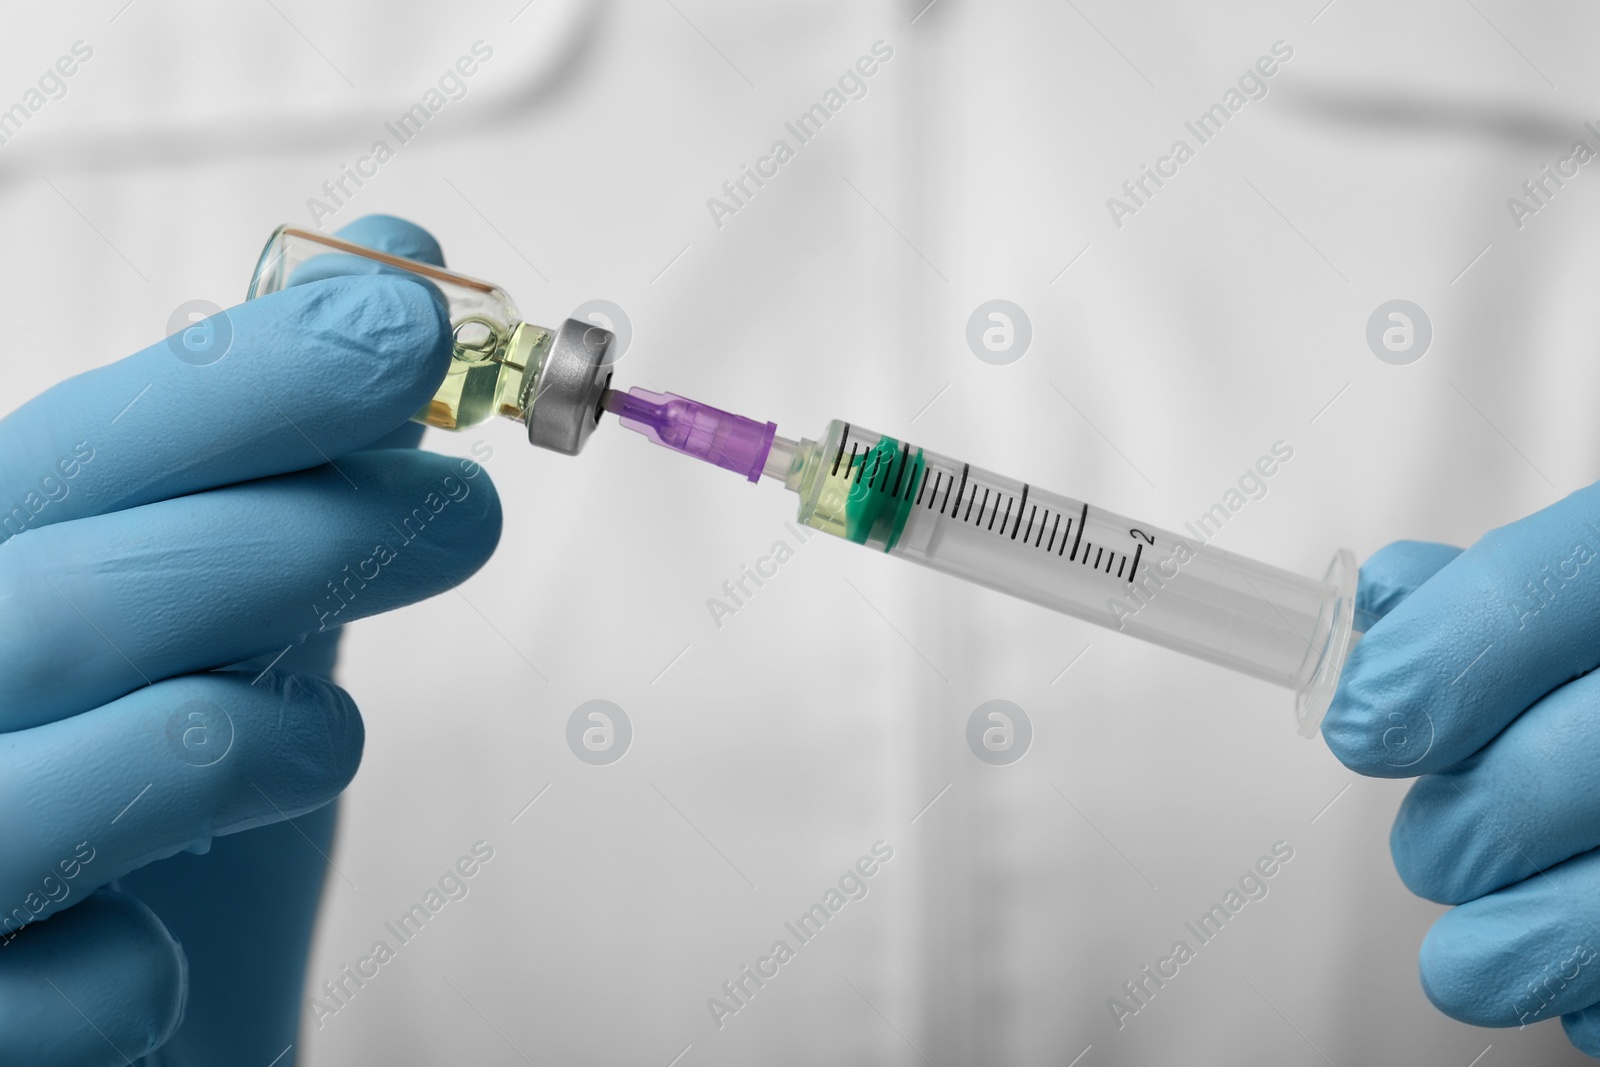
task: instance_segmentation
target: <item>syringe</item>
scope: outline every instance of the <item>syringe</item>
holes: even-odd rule
[[[525,322],[500,287],[452,271],[295,227],[280,227],[267,242],[250,283],[250,299],[292,286],[358,272],[410,275],[444,299],[453,328],[453,354],[443,382],[415,420],[454,430],[500,415],[524,423],[531,444],[577,456],[606,410],[666,447],[743,474],[752,482],[772,476],[800,495],[799,520],[811,527],[1035,603],[1288,687],[1295,692],[1300,733],[1313,737],[1328,706],[1352,641],[1356,568],[1350,552],[1339,551],[1323,580],[1315,581],[978,468],[844,422],[832,421],[818,440],[778,438],[775,427],[669,394],[610,390],[613,335],[602,327],[569,319],[553,330]]]
[[[758,422],[680,397],[637,388],[606,391],[601,404],[629,427],[674,450],[758,480],[765,474],[800,495],[799,521],[815,529],[1289,688],[1295,692],[1300,733],[1314,737],[1333,694],[1352,639],[1356,569],[1352,554],[1341,549],[1319,582],[973,466],[849,423],[832,420],[818,439],[777,437],[775,424]]]

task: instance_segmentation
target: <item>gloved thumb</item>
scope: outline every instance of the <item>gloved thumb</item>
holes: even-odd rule
[[[1415,541],[1400,541],[1389,544],[1372,555],[1360,568],[1354,623],[1357,633],[1364,633],[1407,598],[1413,592],[1462,552],[1461,548],[1445,544]]]

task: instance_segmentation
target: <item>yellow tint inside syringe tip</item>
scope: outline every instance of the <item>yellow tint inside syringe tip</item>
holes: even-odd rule
[[[956,577],[1284,686],[1295,693],[1298,724],[1305,737],[1315,735],[1331,698],[1352,639],[1356,569],[1351,554],[1341,551],[1322,580],[1310,579],[1104,509],[836,420],[818,440],[778,437],[775,427],[678,396],[634,388],[625,393],[608,389],[602,403],[627,427],[674,451],[735,471],[754,483],[763,475],[780,480],[800,497],[799,520],[811,527],[894,556],[908,558]]]

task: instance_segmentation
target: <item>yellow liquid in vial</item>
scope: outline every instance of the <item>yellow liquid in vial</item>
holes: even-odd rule
[[[550,331],[527,323],[504,324],[483,316],[473,315],[457,319],[452,325],[454,341],[451,362],[442,385],[425,408],[416,416],[416,421],[447,429],[459,429],[484,422],[496,414],[520,420],[532,398],[539,371],[553,339]]]

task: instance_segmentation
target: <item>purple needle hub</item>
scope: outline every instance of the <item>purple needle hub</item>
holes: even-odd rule
[[[609,389],[603,397],[602,406],[618,416],[622,425],[644,435],[660,445],[744,475],[752,482],[759,481],[776,433],[776,423],[763,423],[727,412],[672,394],[661,394],[634,386],[625,393]]]

